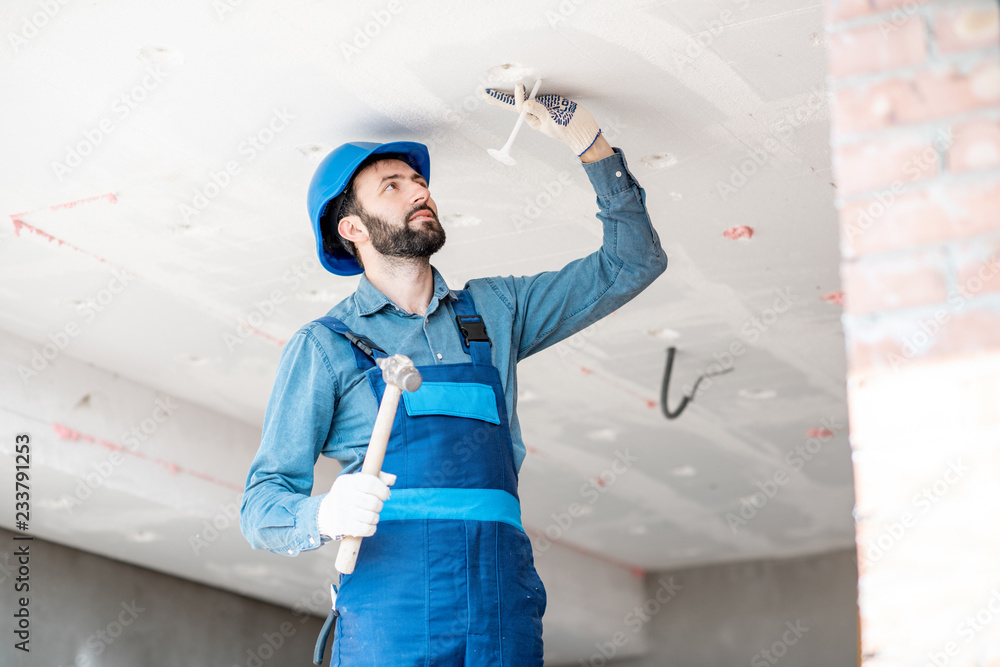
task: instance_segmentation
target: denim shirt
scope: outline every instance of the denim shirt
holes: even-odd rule
[[[241,510],[241,531],[253,547],[292,556],[328,541],[317,528],[318,508],[325,494],[312,496],[313,470],[320,454],[339,460],[345,474],[360,470],[379,404],[361,371],[357,369],[350,341],[322,325],[311,322],[300,329],[284,347],[265,415],[260,448],[249,470]],[[465,284],[492,340],[491,355],[503,383],[516,469],[520,470],[525,453],[516,411],[516,363],[584,329],[629,302],[666,269],[667,259],[646,212],[645,193],[629,172],[620,149],[613,155],[583,166],[595,190],[604,231],[601,249],[560,269],[529,276],[474,279]],[[433,294],[424,316],[403,311],[362,276],[356,291],[329,311],[355,333],[368,337],[389,354],[405,354],[417,365],[470,363],[459,335],[452,306],[455,297],[437,270],[433,268]]]

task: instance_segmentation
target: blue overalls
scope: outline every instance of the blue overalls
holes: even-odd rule
[[[489,340],[469,294],[461,289],[453,305],[471,363],[418,366],[424,382],[416,392],[403,392],[382,468],[398,477],[382,510],[375,536],[364,538],[353,574],[341,575],[336,604],[338,615],[330,665],[386,667],[423,666],[490,666],[529,667],[543,664],[542,619],[546,604],[546,592],[534,568],[531,545],[521,525],[516,472],[500,374],[491,362]],[[385,388],[380,369],[354,344],[357,367],[364,370],[376,399],[380,401]],[[317,321],[350,338],[352,334],[339,319],[326,316]],[[386,356],[381,350],[372,349],[373,357]]]

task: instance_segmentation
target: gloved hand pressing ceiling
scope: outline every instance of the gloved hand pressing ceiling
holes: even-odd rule
[[[481,94],[484,99],[492,105],[508,109],[519,114],[523,108],[527,108],[526,121],[532,128],[566,144],[580,157],[596,140],[601,131],[592,115],[584,108],[573,101],[556,94],[540,95],[534,100],[526,100],[524,84],[518,83],[513,94],[494,89],[485,89]]]

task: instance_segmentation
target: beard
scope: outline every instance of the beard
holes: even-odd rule
[[[358,215],[369,233],[372,247],[384,256],[414,259],[428,258],[443,247],[447,236],[435,212],[425,205],[418,205],[404,214],[400,225],[393,225],[380,216],[368,214],[365,210]],[[417,228],[411,228],[408,221],[417,211],[425,211],[432,216],[432,222],[419,224]]]

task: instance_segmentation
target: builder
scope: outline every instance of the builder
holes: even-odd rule
[[[332,665],[541,665],[545,590],[534,569],[531,546],[520,522],[516,476],[526,453],[516,416],[516,363],[576,333],[630,301],[666,269],[666,259],[645,209],[645,194],[629,173],[622,154],[607,144],[590,112],[557,94],[526,100],[520,84],[513,94],[485,90],[486,100],[519,113],[525,105],[529,125],[567,144],[579,156],[597,194],[605,241],[599,250],[560,269],[531,276],[483,278],[469,281],[462,290],[451,290],[428,259],[446,240],[429,187],[430,165],[426,147],[418,143],[347,144],[333,151],[320,165],[311,183],[308,202],[322,265],[336,275],[362,274],[356,292],[335,306],[323,321],[307,324],[286,344],[265,416],[260,449],[249,471],[241,513],[241,529],[253,547],[291,556],[347,535],[364,537],[355,572],[340,577]],[[400,403],[380,478],[359,473],[384,385],[372,358],[399,353],[410,357],[423,377],[423,385]],[[314,466],[320,454],[337,459],[344,468],[328,493],[312,496]]]

